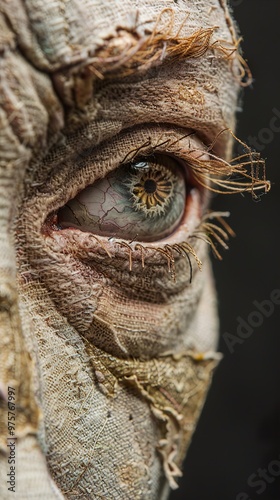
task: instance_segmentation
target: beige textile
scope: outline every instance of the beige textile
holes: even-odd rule
[[[205,241],[191,240],[198,258],[192,256],[193,276],[191,285],[188,259],[178,252],[170,261],[170,255],[160,251],[160,242],[139,246],[134,242],[113,241],[78,231],[54,231],[45,220],[81,190],[134,156],[137,151],[147,155],[154,150],[182,155],[186,149],[202,150],[216,139],[215,150],[221,157],[230,158],[230,135],[221,131],[234,128],[234,113],[240,81],[240,65],[234,28],[224,0],[1,0],[0,5],[0,121],[0,197],[0,390],[1,394],[0,463],[0,498],[39,499],[166,499],[170,487],[175,488],[184,456],[218,357],[215,353],[218,325],[214,288]],[[9,470],[7,441],[8,431],[8,386],[15,389],[16,411],[16,493],[9,492],[5,478]],[[202,220],[198,209],[189,228],[190,239]],[[199,257],[203,261],[202,273],[196,263]]]

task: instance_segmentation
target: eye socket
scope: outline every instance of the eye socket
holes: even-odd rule
[[[146,242],[157,241],[169,236],[180,224],[185,212],[186,203],[189,192],[192,187],[187,181],[187,174],[179,161],[170,156],[162,154],[156,154],[121,166],[86,188],[57,212],[57,224],[61,229],[70,228],[75,228],[98,235]]]

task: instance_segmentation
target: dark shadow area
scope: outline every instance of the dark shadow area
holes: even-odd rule
[[[244,39],[242,45],[254,77],[254,84],[245,90],[243,98],[243,112],[238,115],[238,136],[257,150],[267,159],[267,176],[272,182],[272,191],[258,203],[253,202],[249,194],[244,197],[240,195],[214,197],[213,208],[220,210],[227,210],[231,212],[230,224],[238,236],[231,241],[230,250],[223,253],[223,262],[213,261],[218,292],[221,327],[220,349],[225,356],[216,372],[208,398],[186,460],[180,489],[171,495],[171,500],[280,500],[280,305],[264,303],[262,312],[256,305],[272,299],[274,290],[280,289],[279,254],[279,188],[280,168],[278,164],[280,137],[280,39],[279,34],[280,0],[233,0],[234,13]],[[245,337],[239,342],[232,342],[233,336],[238,337],[238,326],[242,323]],[[255,325],[246,327],[244,322]]]

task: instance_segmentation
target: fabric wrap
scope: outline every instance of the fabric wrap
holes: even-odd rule
[[[1,108],[0,157],[0,329],[0,497],[26,499],[92,498],[121,499],[165,499],[181,474],[180,469],[218,357],[215,353],[218,329],[214,286],[205,242],[197,240],[196,251],[203,263],[202,273],[195,266],[191,285],[189,263],[178,254],[176,280],[172,279],[163,253],[147,255],[147,266],[142,270],[140,251],[133,247],[132,270],[126,245],[107,242],[105,247],[90,235],[44,230],[46,218],[84,187],[112,170],[134,151],[168,143],[173,144],[188,131],[195,131],[200,140],[209,145],[214,141],[217,154],[229,159],[231,151],[230,135],[221,131],[234,128],[234,113],[240,81],[240,68],[235,31],[224,0],[50,0],[1,0],[0,5]],[[8,481],[10,469],[8,443],[16,436],[16,477],[15,494]],[[14,389],[16,410],[15,436],[8,429],[8,413],[13,399],[10,388]]]

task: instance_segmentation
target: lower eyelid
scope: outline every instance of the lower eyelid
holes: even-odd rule
[[[178,251],[180,245],[190,245],[193,249],[193,256],[199,268],[201,264],[194,248],[201,247],[198,241],[191,240],[192,235],[198,227],[201,221],[201,197],[199,192],[194,188],[190,193],[190,198],[185,210],[184,216],[179,228],[170,236],[162,240],[155,242],[140,242],[135,241],[131,242],[116,238],[109,238],[102,236],[97,236],[91,233],[81,231],[77,229],[65,229],[61,231],[53,230],[46,235],[47,244],[51,247],[53,240],[57,249],[62,253],[71,255],[75,258],[89,266],[98,267],[102,264],[102,268],[108,274],[110,266],[114,268],[116,267],[120,270],[127,271],[143,275],[143,267],[150,267],[154,268],[156,274],[162,274],[160,268],[166,276],[167,268],[172,275],[172,257],[174,261],[186,260],[185,252]],[[187,276],[189,275],[189,269],[185,269]]]

